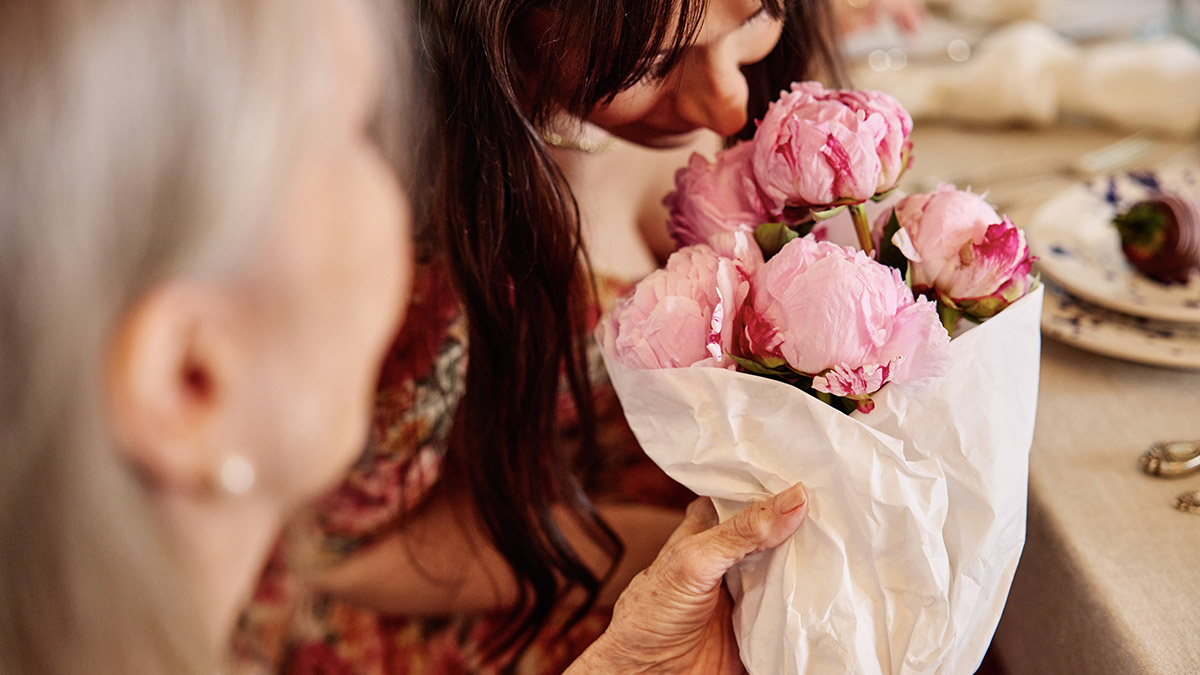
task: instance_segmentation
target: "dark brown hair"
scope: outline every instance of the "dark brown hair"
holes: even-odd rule
[[[439,162],[429,204],[433,236],[452,268],[470,322],[468,378],[450,449],[452,475],[469,485],[479,519],[521,583],[521,594],[508,629],[495,636],[494,647],[527,646],[567,590],[580,587],[588,598],[575,617],[591,607],[604,578],[584,564],[551,516],[551,506],[565,508],[593,541],[616,560],[622,548],[617,537],[596,515],[557,445],[556,402],[564,380],[578,409],[584,439],[582,453],[595,452],[593,408],[586,370],[584,316],[592,300],[576,202],[538,132],[555,112],[582,116],[658,68],[671,68],[702,22],[707,0],[421,0],[419,22],[437,97]],[[829,71],[834,62],[827,38],[824,0],[763,0],[769,14],[788,18],[784,38],[763,64],[750,69],[753,119],[791,81],[813,73],[814,62]]]
[[[763,5],[773,17],[784,17],[784,31],[775,48],[760,62],[744,66],[742,70],[749,86],[748,124],[737,137],[749,139],[768,107],[791,82],[806,79],[821,79],[831,86],[841,85],[846,79],[841,59],[832,37],[835,32],[830,0],[763,0]]]

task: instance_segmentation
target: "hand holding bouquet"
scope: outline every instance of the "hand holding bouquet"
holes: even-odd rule
[[[893,99],[873,92],[828,91],[816,83],[799,83],[772,105],[754,138],[724,151],[711,162],[697,156],[676,176],[677,190],[667,197],[672,235],[681,246],[664,268],[646,278],[602,323],[597,334],[626,415],[646,452],[679,482],[713,499],[722,517],[802,480],[812,496],[809,519],[788,545],[745,561],[727,577],[736,602],[735,627],[744,662],[750,673],[957,673],[974,671],[991,639],[1023,543],[1027,462],[1035,412],[1039,343],[1040,292],[1034,292],[1024,235],[977,196],[945,186],[931,195],[906,196],[871,225],[862,205],[893,190],[910,159],[911,119]],[[851,210],[861,251],[821,240],[810,230],[838,209]]]

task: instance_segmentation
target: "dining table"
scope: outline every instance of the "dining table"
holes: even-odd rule
[[[1139,466],[1138,456],[1154,441],[1200,439],[1200,370],[1164,367],[1098,354],[1048,336],[1043,340],[1036,426],[1030,458],[1026,544],[991,651],[1008,675],[1106,674],[1193,675],[1200,672],[1200,515],[1176,510],[1172,502],[1180,492],[1200,489],[1200,476],[1167,479],[1146,475]],[[950,175],[974,171],[981,161],[995,163],[1035,158],[1051,168],[1124,139],[1125,132],[1077,124],[1041,129],[983,129],[917,122],[912,137],[919,161],[905,181],[915,189],[932,171]],[[1004,187],[1027,196],[1005,211],[1018,225],[1034,215],[1043,202],[1036,195],[1069,188],[1077,177],[1041,175],[1007,181]],[[1147,168],[1195,150],[1187,139],[1154,138],[1155,150],[1138,164]]]
[[[1042,348],[1036,426],[1029,458],[1027,536],[1021,559],[987,661],[1009,675],[1194,675],[1200,673],[1200,514],[1176,509],[1174,500],[1182,493],[1200,490],[1200,472],[1172,479],[1149,475],[1139,466],[1138,456],[1155,441],[1200,439],[1200,362],[1183,363],[1118,342],[1099,349],[1075,332],[1052,329],[1048,293]],[[1019,225],[1036,220],[1055,197],[1087,181],[1101,181],[1114,172],[1155,171],[1167,166],[1200,168],[1198,135],[1139,131],[1136,120],[1126,125],[1067,116],[1033,124],[980,124],[951,119],[916,119],[912,136],[915,161],[900,187],[908,192],[923,191],[944,179],[988,193],[995,206]],[[1134,142],[1138,151],[1082,170],[1080,160]],[[1090,7],[1147,12],[1147,5],[1098,1]],[[1063,228],[1072,226],[1072,213],[1059,213]],[[1159,342],[1164,353],[1171,347],[1169,334]],[[1131,30],[1112,39],[1139,39]],[[1124,24],[1131,27],[1144,19],[1140,14]],[[1169,96],[1158,104],[1173,105]]]

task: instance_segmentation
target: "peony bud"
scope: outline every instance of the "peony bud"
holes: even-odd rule
[[[992,316],[1025,294],[1033,281],[1028,276],[1032,261],[1024,233],[1007,218],[1001,218],[981,196],[943,184],[934,193],[911,195],[898,202],[895,212],[900,227],[892,241],[910,262],[910,283],[917,293],[930,292],[947,305],[961,309],[970,316],[981,319]]]

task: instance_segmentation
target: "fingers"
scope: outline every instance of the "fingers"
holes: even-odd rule
[[[925,23],[927,16],[922,5],[908,5],[901,9],[894,17],[896,22],[903,31],[907,33],[912,34],[919,32]]]
[[[723,556],[721,563],[725,565],[726,570],[746,556],[777,546],[793,534],[798,528],[807,514],[808,500],[803,484],[798,484],[777,495],[765,503],[753,504],[722,524],[698,535],[709,540],[705,543]]]
[[[715,587],[730,568],[746,556],[776,547],[797,531],[807,514],[808,506],[807,494],[802,484],[797,484],[765,502],[753,504],[719,525],[676,539],[664,549],[664,573],[672,576],[677,584],[697,592],[705,592]],[[695,527],[689,520],[703,518],[703,509],[690,507],[684,527]]]
[[[839,23],[843,33],[847,33],[871,26],[885,20],[892,20],[904,33],[913,34],[919,32],[924,25],[927,18],[927,13],[924,0],[849,0],[845,6],[837,4],[840,9],[838,13]]]
[[[919,32],[923,26],[927,17],[927,11],[923,0],[896,0],[890,4],[888,11],[893,21],[905,32],[911,34]]]

